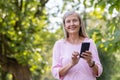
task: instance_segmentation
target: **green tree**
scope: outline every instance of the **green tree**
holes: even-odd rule
[[[94,1],[90,4],[94,5],[94,11],[90,13],[90,17],[91,15],[94,19],[93,21],[96,19],[94,18],[99,19],[93,23],[97,23],[97,24],[96,28],[92,28],[90,32],[92,34],[90,34],[93,39],[94,39],[97,44],[100,54],[100,57],[103,64],[103,73],[100,78],[97,79],[99,80],[116,80],[120,79],[120,76],[118,75],[119,71],[118,69],[120,66],[118,65],[119,61],[118,57],[115,56],[119,56],[120,48],[118,45],[120,45],[120,37],[119,39],[120,33],[119,34],[120,30],[120,27],[119,29],[120,23],[119,24],[120,18],[120,5],[118,4],[120,1],[118,0],[114,1],[110,0],[106,1],[100,0],[98,2],[94,2]]]
[[[47,16],[45,8],[45,4],[46,4],[48,0],[0,0],[0,70],[1,76],[0,74],[1,80],[6,80],[11,79],[9,77],[7,78],[8,73],[10,73],[12,75],[12,79],[11,80],[31,80],[31,79],[35,80],[39,80],[41,79],[41,75],[45,72],[45,69],[47,62],[46,58],[47,50],[51,49],[51,46],[47,46],[53,44],[54,40],[53,42],[54,36],[48,30],[48,28],[46,27],[48,24]]]

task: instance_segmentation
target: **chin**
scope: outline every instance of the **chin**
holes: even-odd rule
[[[69,34],[78,34],[78,32],[74,31],[70,31]]]

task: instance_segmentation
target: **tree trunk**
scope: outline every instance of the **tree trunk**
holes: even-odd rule
[[[18,61],[14,58],[10,58],[8,54],[7,56],[8,49],[7,51],[8,48],[6,48],[7,46],[6,47],[5,42],[4,35],[0,34],[0,63],[2,71],[9,73],[11,73],[13,76],[13,80],[31,80],[31,76],[30,71],[28,65],[23,65],[18,63]],[[5,74],[3,74],[2,77],[5,78]],[[4,80],[6,79],[1,79]]]
[[[11,69],[10,73],[11,71],[13,75],[13,80],[31,80],[31,79],[30,75],[31,77],[29,69],[27,66],[17,65],[16,66],[11,68],[10,71]],[[14,65],[13,64],[13,66],[14,66]]]
[[[12,74],[13,76],[13,80],[32,80],[31,77],[30,71],[28,65],[24,65],[18,64],[16,60],[12,58],[8,58],[0,57],[1,59],[0,58],[1,62],[1,66],[2,70]],[[3,62],[4,62],[4,63],[3,64]]]
[[[1,71],[1,80],[7,80],[6,77],[7,73],[2,70]]]

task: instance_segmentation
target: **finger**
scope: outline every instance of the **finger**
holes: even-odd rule
[[[81,56],[87,58],[85,57],[89,58],[92,58],[92,55],[85,52],[84,53],[83,52]]]
[[[75,53],[73,51],[72,56],[75,56]]]
[[[84,56],[83,59],[84,59],[88,62],[91,62],[92,58],[87,56]]]
[[[79,54],[78,52],[74,52],[72,55],[76,57],[80,55]]]
[[[79,52],[75,51],[74,52],[77,57],[79,54]]]
[[[77,59],[79,59],[79,56],[74,54],[72,56],[72,60]]]
[[[81,54],[84,56],[90,56],[90,55],[84,52]]]
[[[86,56],[82,57],[88,62],[92,60],[90,57]]]
[[[72,58],[76,57],[74,56],[76,55],[72,55]]]
[[[92,56],[91,52],[84,52],[83,55],[84,55],[92,57]]]
[[[72,59],[76,59],[78,57],[76,55],[72,55]]]
[[[92,55],[93,54],[89,51],[84,51],[87,53]]]

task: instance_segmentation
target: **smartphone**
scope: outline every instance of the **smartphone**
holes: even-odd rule
[[[81,57],[82,52],[88,51],[90,46],[90,42],[83,42],[81,46],[80,55],[81,58],[82,56]]]

